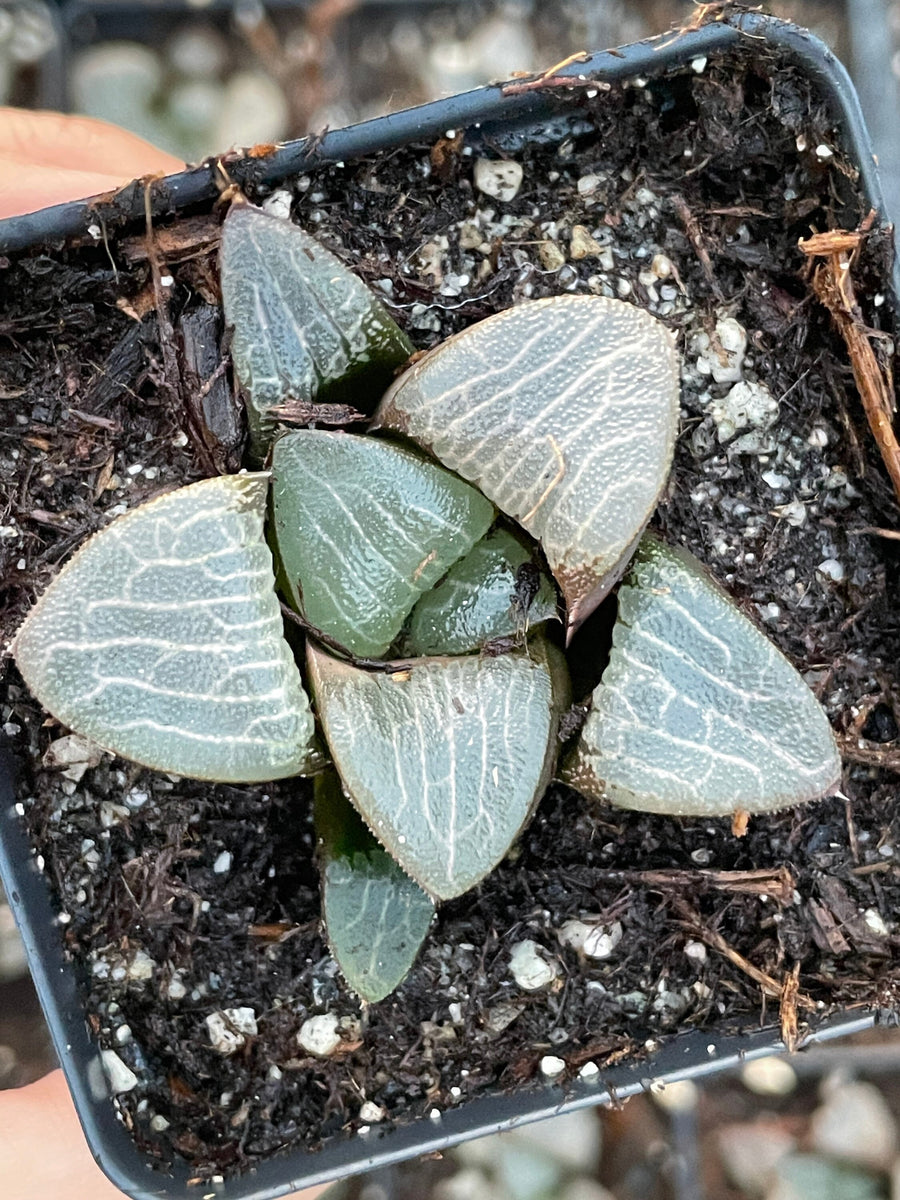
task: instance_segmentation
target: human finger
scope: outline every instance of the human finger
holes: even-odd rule
[[[184,163],[133,134],[101,120],[58,113],[0,107],[0,217],[12,216],[110,190],[145,174],[167,174],[183,169]]]
[[[35,1083],[20,1089],[0,1091],[0,1176],[3,1200],[43,1200],[55,1196],[71,1200],[121,1200],[122,1194],[105,1176],[95,1162],[87,1146],[67,1086],[59,1069]],[[292,1194],[290,1200],[314,1200],[326,1189],[317,1187]]]

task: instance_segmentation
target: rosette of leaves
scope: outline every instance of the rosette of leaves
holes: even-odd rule
[[[506,855],[556,771],[587,795],[650,811],[709,816],[782,807],[824,794],[838,782],[839,764],[828,722],[801,677],[687,554],[643,533],[670,471],[678,414],[678,360],[669,331],[651,316],[621,301],[569,295],[531,302],[478,323],[423,356],[388,386],[369,434],[279,426],[285,414],[334,423],[336,397],[369,412],[411,347],[383,307],[340,262],[294,226],[241,204],[225,220],[221,266],[226,318],[233,328],[234,373],[247,402],[253,455],[271,458],[271,470],[209,480],[168,493],[109,524],[74,555],[27,617],[15,640],[16,660],[30,688],[55,717],[108,749],[158,770],[235,783],[317,773],[315,812],[329,944],[348,981],[367,1002],[382,999],[404,978],[430,925],[435,903],[475,887]],[[576,745],[557,763],[559,719],[570,701],[562,622],[570,635],[624,575],[609,660]],[[305,647],[285,635],[283,608],[305,631]]]

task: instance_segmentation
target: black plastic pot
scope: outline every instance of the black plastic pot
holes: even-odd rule
[[[642,1062],[605,1071],[594,1080],[530,1088],[522,1093],[485,1096],[415,1124],[332,1140],[314,1154],[297,1151],[269,1161],[249,1174],[205,1187],[203,1193],[256,1200],[447,1147],[462,1140],[640,1091],[651,1082],[700,1077],[752,1058],[784,1050],[777,1031],[771,1028],[744,1037],[722,1036],[708,1030],[674,1038]],[[98,1047],[84,1021],[74,972],[67,966],[47,882],[38,869],[14,805],[11,753],[0,748],[0,875],[26,944],[37,988],[88,1139],[104,1170],[118,1187],[134,1198],[185,1196],[191,1172],[185,1164],[161,1174],[137,1149],[109,1100]],[[284,146],[265,159],[228,159],[229,176],[250,188],[360,155],[465,128],[470,145],[501,135],[532,139],[560,134],[560,117],[549,96],[533,90],[505,96],[499,87],[490,87],[326,135],[314,143],[303,141]],[[874,160],[853,88],[842,66],[821,43],[800,29],[754,14],[743,14],[662,44],[660,39],[601,54],[566,69],[568,74],[606,80],[659,76],[701,57],[723,54],[744,38],[761,39],[784,60],[812,77],[831,113],[845,151],[861,172],[857,187],[875,209],[884,210]],[[143,219],[144,191],[133,185],[100,205],[79,202],[0,222],[0,253],[34,249],[72,237],[92,240],[87,228],[102,218],[109,228]],[[206,165],[154,185],[153,212],[159,216],[211,201],[218,191],[214,165]],[[813,1042],[859,1031],[874,1023],[874,1013],[856,1012],[817,1029]]]

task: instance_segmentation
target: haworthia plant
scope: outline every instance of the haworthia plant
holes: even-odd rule
[[[565,765],[563,777],[582,792],[624,807],[682,816],[706,816],[775,810],[816,798],[836,788],[842,769],[829,722],[807,685],[774,645],[743,615],[691,554],[646,536],[619,591],[619,608],[609,663],[593,695],[592,708],[575,749]]]
[[[271,410],[289,400],[313,402],[350,402],[358,409],[371,412],[396,369],[413,353],[413,345],[388,314],[383,304],[331,252],[291,222],[275,218],[248,204],[233,204],[224,223],[220,266],[225,319],[233,328],[232,355],[235,371],[246,398],[252,453],[261,461],[277,424]]]
[[[620,301],[569,295],[524,304],[474,325],[421,358],[389,388],[375,422],[408,442],[306,429],[284,436],[273,447],[272,529],[264,531],[269,476],[259,473],[209,480],[160,497],[115,521],[77,552],[27,618],[15,640],[15,657],[30,688],[56,717],[110,750],[160,770],[230,783],[268,780],[321,768],[312,713],[283,628],[267,536],[278,552],[278,587],[305,619],[308,678],[336,770],[317,783],[316,819],[328,940],[348,983],[369,1003],[385,997],[405,975],[428,928],[435,904],[472,888],[508,853],[555,767],[558,720],[569,700],[566,665],[547,632],[559,602],[533,535],[562,591],[571,632],[619,579],[641,543],[619,595],[610,659],[562,776],[587,794],[635,809],[702,816],[779,808],[827,793],[838,781],[840,765],[827,720],[800,676],[687,554],[642,533],[669,473],[678,411],[678,365],[670,333],[650,315]],[[223,295],[237,377],[248,403],[252,455],[267,454],[279,405],[292,399],[304,414],[332,400],[369,412],[413,347],[359,280],[303,231],[243,204],[226,217],[221,258]],[[496,505],[511,521],[495,528]]]
[[[294,603],[310,623],[361,657],[381,656],[392,643],[416,600],[483,536],[495,517],[494,507],[471,486],[415,452],[379,439],[317,430],[299,430],[278,440],[273,451],[273,499],[275,531],[282,572]]]
[[[465,654],[481,648],[490,641],[520,634],[558,616],[558,601],[553,583],[534,561],[532,552],[521,540],[505,529],[496,529],[478,542],[468,554],[453,566],[439,585],[423,595],[412,612],[399,650],[405,655]]]
[[[19,630],[14,646],[16,661],[31,690],[56,717],[111,751],[157,769],[202,779],[241,782],[273,779],[303,772],[313,760],[313,720],[297,666],[283,635],[283,623],[275,593],[272,558],[263,534],[269,476],[261,473],[215,478],[166,494],[127,513],[91,538],[60,572]]]
[[[479,882],[503,857],[529,817],[548,780],[554,758],[559,711],[553,660],[548,646],[494,658],[425,658],[394,674],[366,671],[339,660],[310,644],[307,653],[308,669],[325,735],[349,798],[380,842],[423,888],[442,901],[460,895]]]
[[[481,321],[436,347],[394,382],[376,413],[376,425],[411,437],[445,465],[473,483],[503,511],[539,540],[567,602],[569,626],[576,627],[617,581],[655,507],[670,470],[679,409],[679,369],[672,336],[660,321],[629,303],[592,296],[559,296],[523,304]]]
[[[347,982],[362,999],[373,1004],[391,993],[407,974],[426,935],[435,912],[434,901],[397,864],[373,837],[342,791],[338,776],[331,770],[316,779],[315,820],[321,869],[323,914],[329,946]]]

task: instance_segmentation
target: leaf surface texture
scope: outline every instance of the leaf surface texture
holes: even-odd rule
[[[273,451],[273,498],[276,535],[283,574],[293,602],[311,624],[333,637],[359,657],[381,656],[393,642],[416,600],[483,536],[495,517],[494,507],[472,487],[414,451],[380,439],[314,430],[298,430],[279,439]]]
[[[233,205],[224,223],[220,265],[225,320],[234,328],[231,352],[236,373],[247,398],[252,450],[261,459],[276,425],[270,410],[290,399],[310,402],[349,403],[361,410],[371,412],[395,371],[415,349],[378,299],[342,262],[301,228],[246,204]]]
[[[835,788],[840,779],[840,761],[827,717],[804,681],[778,649],[744,616],[693,556],[647,535],[619,591],[619,611],[613,634],[613,649],[576,749],[566,764],[563,777],[579,790],[623,807],[682,816],[706,816],[775,810],[816,798]]]
[[[557,616],[557,597],[552,581],[533,562],[529,548],[507,530],[499,529],[491,532],[451,568],[443,580],[420,599],[411,613],[408,628],[403,638],[401,652],[413,656],[444,654],[459,655],[477,650],[491,640],[521,633]]]
[[[57,719],[109,750],[159,770],[215,781],[254,782],[301,773],[312,755],[313,720],[297,667],[283,635],[282,618],[275,593],[272,557],[262,535],[268,488],[266,473],[210,479],[164,495],[129,512],[92,537],[65,566],[23,623],[15,642],[16,661],[32,692]]]
[[[444,900],[461,894],[479,882],[502,858],[529,817],[548,780],[554,756],[558,701],[548,659],[517,652],[499,657],[424,658],[397,674],[364,671],[334,658],[309,643],[308,667],[322,725],[346,792],[374,834],[400,864],[429,894]]]
[[[341,790],[340,783],[332,771],[316,780],[315,824],[320,843],[319,851],[324,915],[329,946],[347,982],[363,1000],[374,1004],[392,992],[405,978],[429,929],[436,908],[432,899],[394,861],[370,833]]]
[[[522,304],[483,320],[438,346],[395,381],[376,413],[376,423],[409,436],[449,468],[475,484],[491,501],[539,540],[568,605],[570,626],[578,626],[617,580],[656,505],[670,469],[678,418],[679,368],[672,337],[661,322],[631,304],[594,296],[559,296]]]

